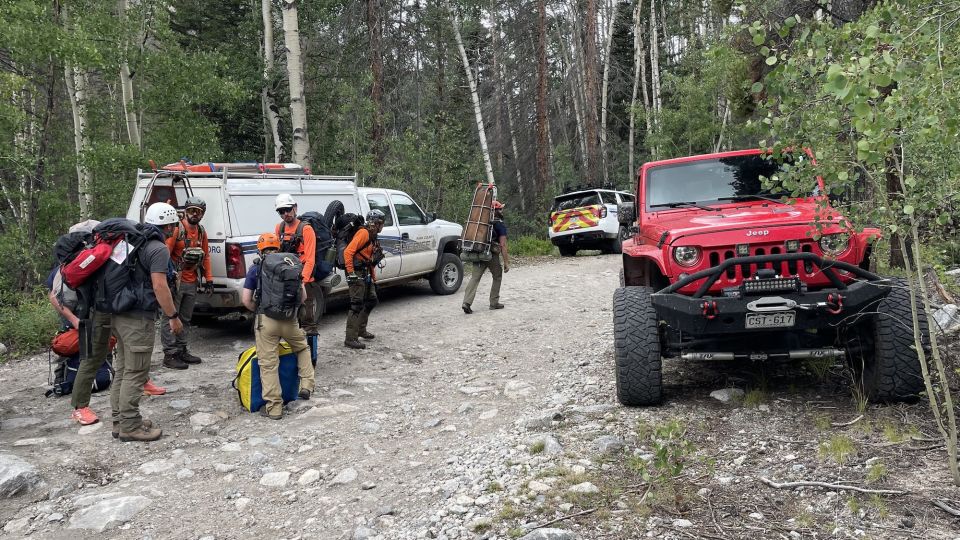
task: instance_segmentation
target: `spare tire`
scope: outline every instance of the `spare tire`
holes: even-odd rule
[[[334,200],[329,203],[323,215],[324,217],[324,222],[328,229],[333,229],[337,218],[341,217],[345,212],[345,208],[342,202],[338,200]]]

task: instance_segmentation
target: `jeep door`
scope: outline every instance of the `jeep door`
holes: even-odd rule
[[[406,276],[416,275],[432,271],[436,264],[437,256],[435,235],[428,225],[428,220],[425,214],[409,196],[401,192],[391,191],[390,198],[396,213],[400,236],[402,257],[401,275]]]
[[[385,281],[399,277],[401,266],[401,259],[400,234],[395,215],[388,201],[387,195],[383,192],[368,192],[363,196],[369,210],[381,210],[386,216],[383,229],[378,236],[384,254],[383,267],[377,270],[378,280]]]

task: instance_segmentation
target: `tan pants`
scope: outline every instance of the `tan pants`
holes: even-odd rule
[[[266,402],[267,413],[273,416],[282,415],[283,400],[278,370],[279,366],[279,343],[281,338],[285,340],[297,356],[298,373],[300,378],[299,390],[314,391],[315,381],[315,374],[304,332],[298,325],[296,318],[285,320],[274,319],[258,313],[255,324],[256,347],[260,371],[263,398]]]
[[[472,273],[465,290],[463,304],[469,306],[473,303],[481,277],[486,270],[489,270],[493,279],[491,286],[489,297],[489,302],[492,307],[499,302],[500,290],[503,273],[500,256],[499,249],[493,250],[491,261],[473,263]]]
[[[133,432],[142,425],[142,419],[139,409],[139,403],[143,394],[143,386],[148,379],[155,334],[155,320],[137,315],[113,314],[110,323],[117,337],[116,356],[114,364],[115,376],[111,388],[111,403],[114,421],[118,421],[120,432]]]

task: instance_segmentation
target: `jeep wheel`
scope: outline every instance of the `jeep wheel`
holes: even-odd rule
[[[861,354],[851,357],[855,374],[859,372],[864,395],[873,402],[889,402],[915,400],[925,387],[914,338],[910,297],[907,282],[901,279],[891,279],[891,291],[877,306],[876,312],[860,331]],[[925,343],[929,338],[926,316],[922,313],[918,319]]]
[[[457,255],[450,253],[442,253],[437,269],[430,275],[429,279],[431,288],[436,294],[443,295],[449,295],[454,293],[458,290],[462,283],[463,277],[463,267],[462,262]]]
[[[616,254],[622,253],[622,242],[628,238],[628,233],[626,227],[620,227],[618,230],[617,237],[610,241],[609,253]]]
[[[562,245],[558,247],[561,257],[570,257],[575,256],[578,250],[575,246],[569,245]]]
[[[647,287],[622,287],[615,290],[613,306],[615,349],[615,368],[617,395],[619,402],[628,406],[657,405],[662,402],[662,361],[660,352],[659,327],[658,319],[650,297],[653,291]]]

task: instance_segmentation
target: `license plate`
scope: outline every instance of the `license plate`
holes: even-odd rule
[[[795,325],[795,312],[791,311],[786,312],[746,314],[746,329],[769,328],[791,327]]]

